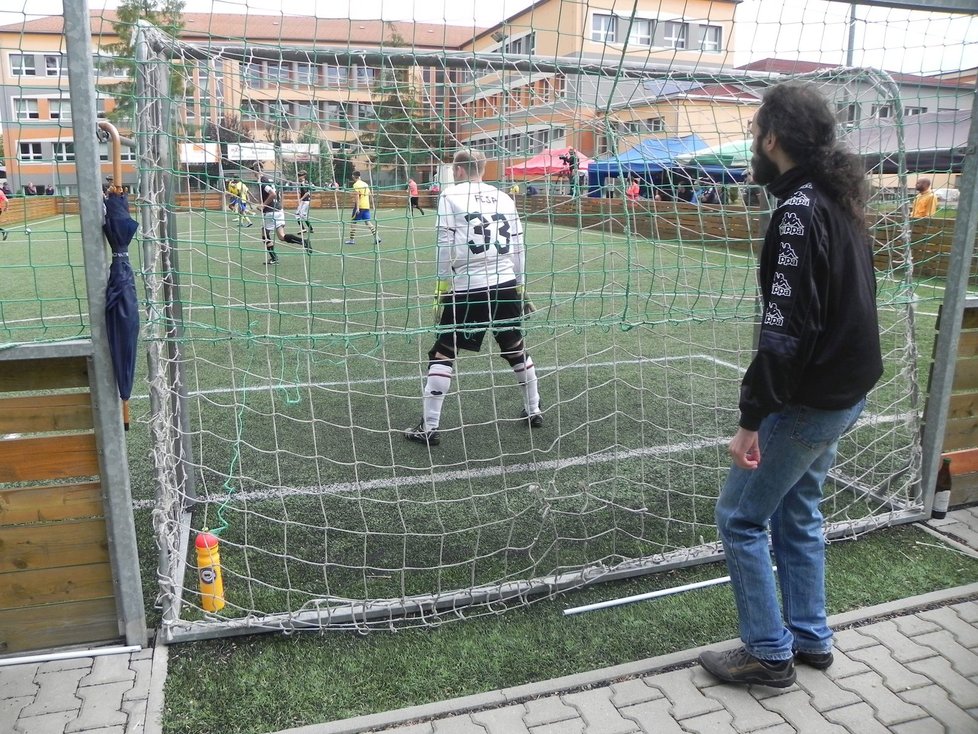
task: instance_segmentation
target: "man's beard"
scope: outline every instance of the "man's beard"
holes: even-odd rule
[[[762,149],[758,148],[752,155],[751,164],[752,178],[754,182],[759,185],[768,185],[780,175],[780,171],[775,163]]]

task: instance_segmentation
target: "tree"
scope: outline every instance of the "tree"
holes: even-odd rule
[[[250,132],[242,123],[240,117],[232,113],[226,113],[219,122],[210,121],[206,126],[203,135],[205,141],[224,143],[239,143],[252,141],[253,137]]]
[[[381,165],[403,166],[406,177],[416,165],[427,165],[440,158],[448,131],[432,110],[427,108],[420,98],[420,85],[416,80],[417,67],[392,67],[383,70],[376,99],[373,104],[374,119],[364,125],[361,119],[361,130],[366,129],[360,136],[360,141],[372,161]],[[398,31],[394,23],[387,23],[391,35],[385,43],[391,47],[404,47],[408,45]]]
[[[317,126],[310,124],[300,129],[297,142],[301,144],[320,144],[320,152],[318,156],[312,157],[310,161],[303,165],[312,184],[324,188],[334,181],[344,182],[350,179],[354,166],[347,155],[336,155],[332,152],[329,142],[322,137]]]
[[[119,39],[117,43],[108,44],[101,48],[114,57],[113,61],[103,63],[98,71],[104,74],[108,71],[122,70],[127,72],[127,76],[119,81],[111,83],[103,83],[100,88],[115,99],[116,105],[108,117],[113,120],[132,120],[135,114],[134,76],[135,72],[134,34],[138,20],[144,20],[156,26],[169,35],[177,36],[183,28],[182,12],[185,4],[183,0],[122,0],[116,10],[117,19],[113,24],[113,29]],[[175,64],[171,84],[171,94],[174,99],[181,99],[184,89],[183,74]]]

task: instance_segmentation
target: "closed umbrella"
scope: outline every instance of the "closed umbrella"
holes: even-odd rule
[[[128,400],[131,395],[134,376],[139,324],[139,317],[134,274],[129,259],[128,248],[138,228],[137,222],[130,216],[127,196],[115,187],[111,187],[105,198],[105,217],[103,231],[112,251],[112,258],[106,290],[106,327],[113,367],[123,405],[123,419],[125,431],[129,429],[129,415]]]

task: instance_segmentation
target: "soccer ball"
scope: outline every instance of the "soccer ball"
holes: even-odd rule
[[[25,233],[29,235],[33,232],[32,231],[31,228],[27,227],[26,229],[25,227]]]

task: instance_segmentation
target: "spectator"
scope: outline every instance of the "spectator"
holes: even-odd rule
[[[25,187],[25,195],[30,196],[37,195],[37,188],[33,182],[29,182]]]
[[[53,196],[55,193],[55,189],[52,185],[48,185],[45,190],[45,194],[49,196]]]
[[[628,201],[633,202],[638,200],[640,192],[640,188],[637,177],[633,175],[630,177],[628,185],[626,189],[626,197]]]
[[[915,187],[918,193],[914,200],[912,209],[911,216],[915,218],[919,218],[932,217],[936,212],[938,208],[938,202],[937,197],[931,188],[931,181],[927,178],[919,178]]]

